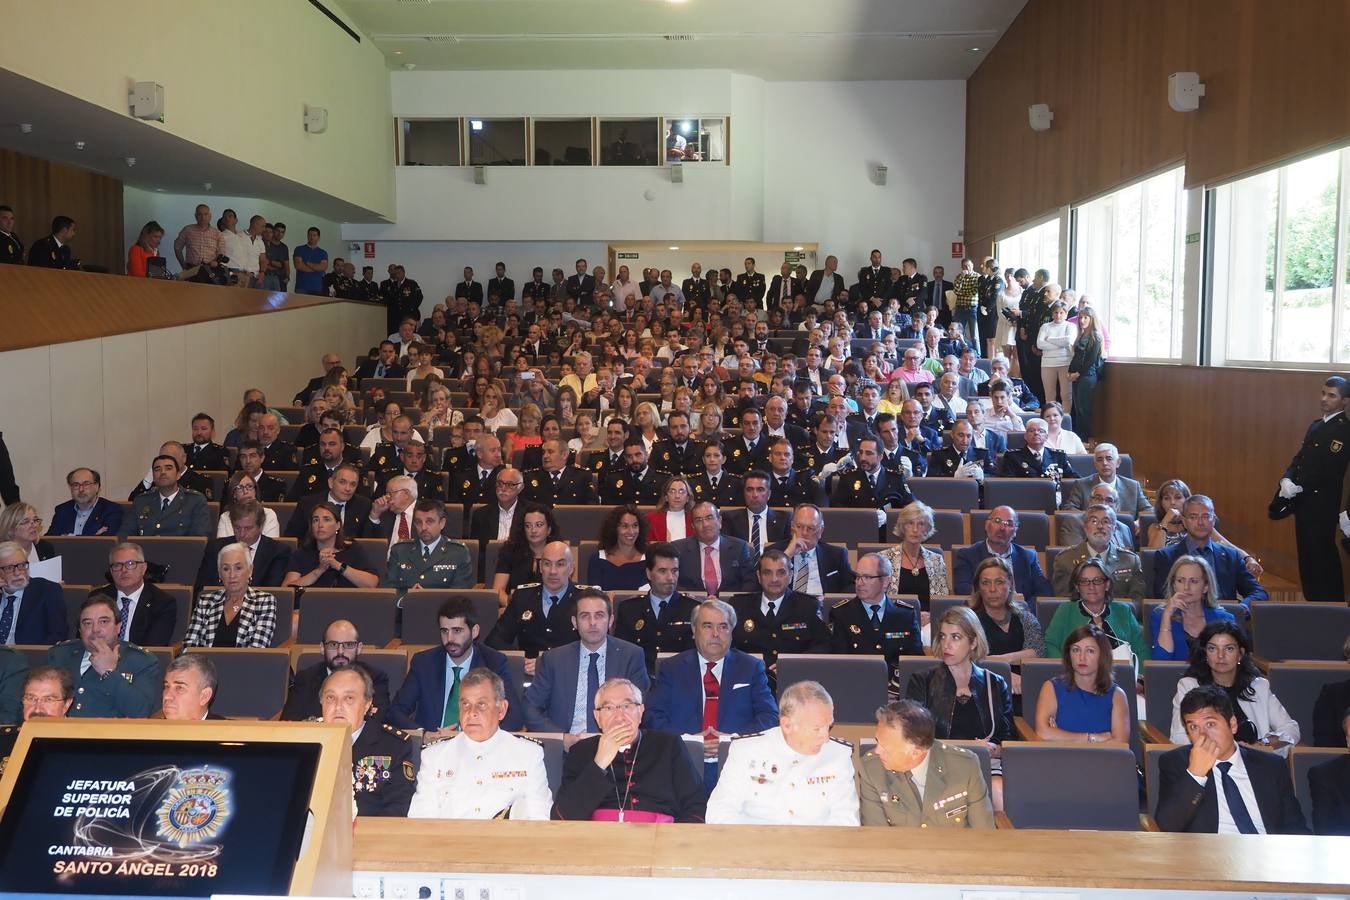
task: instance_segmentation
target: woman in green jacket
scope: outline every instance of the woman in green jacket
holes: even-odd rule
[[[1110,574],[1100,558],[1090,557],[1083,560],[1074,568],[1070,580],[1070,601],[1060,605],[1045,633],[1045,653],[1052,657],[1063,653],[1065,639],[1079,626],[1091,623],[1104,631],[1112,640],[1113,647],[1128,643],[1135,658],[1137,670],[1149,656],[1149,646],[1131,603],[1112,600]]]

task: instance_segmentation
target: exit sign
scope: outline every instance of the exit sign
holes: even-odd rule
[[[639,253],[635,252],[617,252],[617,258],[623,260],[635,260],[639,259]]]

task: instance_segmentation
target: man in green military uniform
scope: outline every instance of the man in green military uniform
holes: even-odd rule
[[[1114,538],[1116,527],[1116,513],[1114,508],[1103,504],[1093,504],[1083,514],[1083,526],[1086,538],[1082,543],[1062,551],[1056,556],[1053,566],[1053,580],[1057,596],[1071,596],[1070,578],[1076,566],[1089,557],[1101,558],[1111,579],[1111,596],[1117,599],[1130,598],[1137,603],[1143,599],[1146,591],[1140,558],[1137,554],[1120,546]]]
[[[909,826],[951,828],[994,828],[992,804],[979,759],[973,752],[936,741],[933,715],[918,702],[903,700],[889,703],[877,711],[877,749],[861,760],[859,786],[861,821],[863,826]]]
[[[442,534],[446,521],[445,507],[439,500],[420,499],[414,507],[413,528],[417,539],[396,543],[390,553],[387,570],[381,582],[382,587],[394,588],[401,593],[420,588],[471,588],[474,583],[474,568],[470,551],[464,543],[446,538]]]
[[[359,666],[345,666],[335,671],[324,680],[319,693],[323,722],[345,722],[352,730],[352,778],[357,813],[362,816],[406,816],[416,787],[417,773],[413,755],[414,747],[412,736],[384,722],[382,711],[371,716],[373,704],[373,685],[369,674]]]
[[[48,662],[70,673],[75,685],[75,701],[69,712],[72,717],[146,718],[157,708],[162,688],[160,665],[154,656],[136,645],[120,641],[120,616],[112,597],[93,593],[81,603],[78,622],[79,638],[57,644],[48,651]]]
[[[155,457],[152,463],[152,477],[153,489],[141,494],[135,498],[131,512],[125,516],[118,537],[123,540],[131,536],[209,536],[211,528],[207,499],[202,493],[180,486],[179,477],[184,467],[174,455],[162,454]]]

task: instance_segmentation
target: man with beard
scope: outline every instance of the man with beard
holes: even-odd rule
[[[281,715],[282,721],[299,721],[314,718],[321,714],[319,691],[325,679],[334,672],[351,665],[361,667],[371,677],[374,705],[381,712],[389,708],[389,688],[387,675],[359,661],[363,646],[356,627],[351,621],[340,619],[331,623],[324,632],[322,645],[323,660],[296,672],[293,676]]]

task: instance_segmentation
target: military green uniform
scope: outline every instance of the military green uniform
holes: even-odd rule
[[[865,826],[909,826],[949,828],[994,828],[992,806],[979,759],[972,751],[935,741],[929,751],[921,805],[915,795],[913,784],[900,773],[887,770],[878,755],[868,752],[861,761],[859,775],[861,824]]]
[[[57,644],[48,650],[48,663],[68,670],[75,680],[74,702],[68,713],[69,717],[146,718],[158,708],[162,689],[162,672],[157,658],[137,645],[121,642],[118,664],[115,669],[102,676],[90,665],[82,675],[80,669],[86,649],[82,641],[77,639]]]
[[[420,540],[403,541],[395,544],[390,553],[386,572],[381,582],[382,587],[393,588],[402,593],[417,585],[426,588],[472,588],[475,582],[473,560],[469,548],[462,542],[442,537],[428,556],[424,554],[424,547]]]
[[[367,720],[352,745],[353,785],[358,815],[406,817],[416,787],[417,775],[412,736],[384,722],[379,716]]]
[[[1145,585],[1140,557],[1132,551],[1120,547],[1113,541],[1103,554],[1095,554],[1087,542],[1083,542],[1062,551],[1056,556],[1053,567],[1053,580],[1057,596],[1071,596],[1070,579],[1075,566],[1091,556],[1098,556],[1107,566],[1107,574],[1111,579],[1111,596],[1117,599],[1130,598],[1137,602],[1145,598],[1147,589]]]
[[[142,494],[135,499],[131,510],[123,519],[119,537],[125,539],[130,536],[210,536],[213,528],[207,498],[201,493],[181,486],[167,509],[162,508],[162,497],[158,490],[151,490]]]
[[[26,655],[7,646],[0,646],[0,724],[18,723],[22,718],[22,688],[29,666]]]

